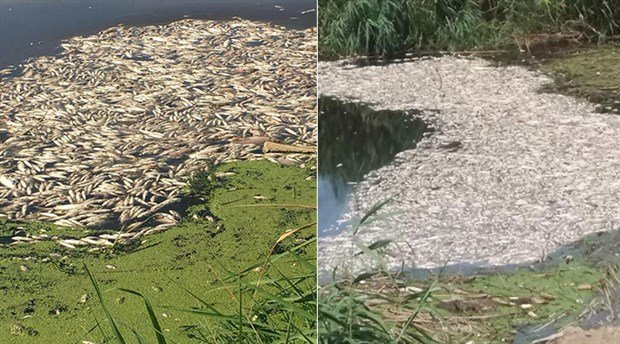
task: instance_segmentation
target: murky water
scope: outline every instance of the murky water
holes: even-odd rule
[[[346,211],[348,202],[355,185],[367,173],[391,162],[397,153],[414,147],[428,129],[422,121],[414,118],[415,111],[392,111],[388,110],[376,111],[364,104],[346,102],[323,96],[319,101],[319,173],[318,177],[319,233],[323,235],[337,234],[346,224],[337,222]]]
[[[229,19],[236,16],[245,19],[269,22],[295,29],[302,29],[316,26],[316,2],[312,0],[264,0],[260,1],[220,0],[184,0],[172,1],[150,0],[85,0],[9,1],[1,0],[0,5],[0,68],[16,65],[27,58],[44,55],[51,55],[59,52],[58,47],[63,39],[79,35],[89,35],[115,25],[140,26],[167,23],[185,18],[193,18],[219,20]]]

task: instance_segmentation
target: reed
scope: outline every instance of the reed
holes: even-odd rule
[[[406,309],[406,304],[412,296],[399,301],[370,290],[366,290],[360,285],[365,281],[379,277],[385,280],[385,287],[395,290],[399,290],[398,275],[388,268],[386,253],[385,249],[391,244],[391,240],[379,240],[367,246],[358,243],[360,251],[356,256],[363,255],[371,259],[374,267],[367,271],[354,276],[350,275],[338,276],[334,270],[331,283],[321,287],[319,295],[319,322],[318,327],[319,343],[323,344],[340,343],[357,344],[368,343],[404,344],[415,343],[429,343],[435,341],[432,334],[417,326],[414,322],[422,310],[430,307],[431,294],[435,289],[435,281],[416,294],[417,303],[414,309],[410,310]],[[408,313],[406,320],[399,325],[385,320],[385,315],[368,306],[368,304],[390,302],[394,308]],[[359,231],[360,227],[374,219],[385,216],[377,214],[390,200],[375,203],[351,228],[354,236]]]
[[[620,1],[616,0],[386,0],[319,0],[319,38],[320,58],[325,59],[351,55],[371,55],[376,54],[389,56],[404,52],[423,50],[462,50],[508,48],[518,47],[518,38],[527,35],[572,32],[581,34],[584,40],[599,42],[611,36],[620,34]]]

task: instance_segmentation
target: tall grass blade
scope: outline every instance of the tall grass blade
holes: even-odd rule
[[[150,320],[156,336],[158,344],[166,344],[166,340],[154,310],[150,302],[147,297],[140,293],[135,291],[123,288],[119,288],[119,290],[129,293],[142,298],[145,304],[145,306],[149,315]]]
[[[388,199],[375,203],[363,216],[354,226],[353,229],[353,236],[354,234],[355,236],[359,229],[370,217],[374,215],[382,208],[392,200],[392,197],[389,197]]]
[[[237,342],[241,342],[243,334],[243,299],[241,283],[241,278],[242,277],[238,276],[238,293],[239,299],[238,320],[238,333]]]
[[[429,297],[437,281],[438,280],[434,280],[432,284],[428,288],[417,305],[413,313],[409,316],[402,329],[396,341],[398,343],[399,343],[412,323],[419,313],[422,307],[426,304]]]
[[[108,309],[105,302],[100,289],[95,279],[89,270],[86,264],[84,264],[84,267],[96,292],[98,298],[101,304],[107,319],[114,333],[115,338],[119,344],[124,344],[126,343],[114,319]]]

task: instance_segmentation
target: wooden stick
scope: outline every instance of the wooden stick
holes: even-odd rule
[[[303,146],[297,146],[282,144],[268,141],[263,144],[263,151],[266,153],[272,152],[287,153],[315,153],[315,147]]]

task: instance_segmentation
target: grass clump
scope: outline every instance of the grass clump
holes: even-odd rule
[[[433,285],[428,286],[425,290],[419,290],[416,294],[419,302],[402,323],[396,323],[388,321],[383,314],[374,309],[373,304],[388,302],[397,307],[403,306],[402,302],[390,297],[385,297],[375,291],[365,292],[361,287],[366,281],[379,279],[385,281],[385,287],[398,290],[397,275],[392,273],[387,266],[385,254],[385,248],[391,244],[391,240],[380,240],[367,246],[357,244],[361,251],[355,256],[364,255],[370,258],[373,267],[370,271],[362,273],[356,276],[346,276],[341,280],[337,280],[337,270],[332,275],[333,282],[321,288],[319,295],[319,342],[324,344],[333,343],[412,343],[432,341],[434,337],[418,326],[414,322],[420,311],[426,307],[433,289]],[[351,229],[354,236],[362,226],[373,218],[379,210],[392,200],[388,199],[377,203],[358,221],[353,224]]]
[[[408,3],[403,1],[387,0],[362,0],[358,1],[325,1],[319,2],[320,13],[319,30],[322,53],[349,54],[361,52],[370,53],[392,53],[401,50],[409,32],[409,26]]]

